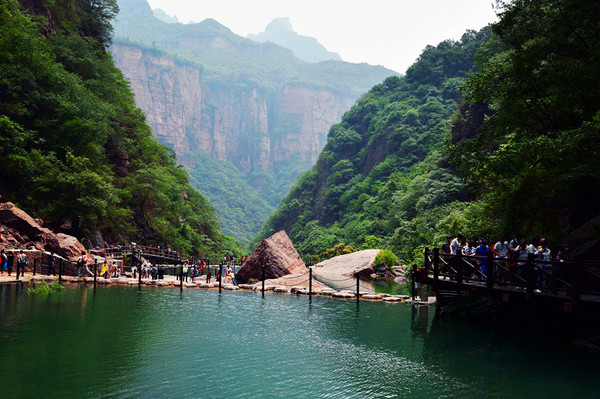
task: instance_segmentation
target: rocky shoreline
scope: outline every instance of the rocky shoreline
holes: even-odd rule
[[[141,285],[148,286],[193,289],[218,289],[218,282],[207,283],[204,279],[194,282],[188,281],[182,283],[173,276],[166,276],[164,280],[141,279]],[[393,303],[403,303],[417,305],[435,305],[435,298],[431,298],[427,301],[413,300],[406,295],[376,294],[364,292],[359,294],[359,300]],[[0,275],[0,285],[9,284],[33,284],[43,282],[51,282],[56,280],[58,276],[34,275],[27,273],[20,280],[16,280],[14,276]],[[272,284],[266,280],[265,285],[265,292],[278,294],[309,295],[309,288],[301,285],[292,287],[283,285]],[[316,296],[356,300],[356,293],[349,290],[339,291],[326,287],[312,290],[312,294]],[[116,278],[96,278],[96,285],[112,285],[135,286],[139,285],[139,280],[128,277],[120,277]],[[262,293],[262,283],[233,285],[229,279],[222,284],[222,290],[231,291],[248,291]],[[81,283],[88,284],[94,284],[94,277],[85,277],[63,276],[62,283],[71,284]]]

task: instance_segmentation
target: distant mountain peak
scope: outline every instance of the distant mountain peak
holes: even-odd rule
[[[166,13],[166,12],[159,8],[153,10],[153,15],[164,22],[169,23],[178,23],[180,22],[176,16],[175,15],[171,16]]]
[[[274,18],[266,27],[265,31],[256,35],[251,34],[246,37],[259,42],[271,42],[292,50],[295,56],[309,63],[315,63],[328,60],[342,60],[339,54],[329,51],[313,37],[300,35],[294,31],[291,23],[289,17]]]
[[[293,32],[293,28],[290,22],[289,17],[284,17],[280,18],[275,18],[267,25],[265,29],[265,33],[289,33]]]

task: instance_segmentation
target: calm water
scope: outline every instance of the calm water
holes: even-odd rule
[[[28,295],[24,289],[14,286],[0,286],[0,398],[313,398],[599,398],[600,359],[557,345],[547,347],[520,333],[495,332],[486,328],[449,323],[440,324],[433,316],[434,309],[416,310],[406,305],[349,301],[270,294],[263,298],[256,293],[189,290],[180,293],[177,289],[93,286],[72,286],[65,292],[48,296]]]

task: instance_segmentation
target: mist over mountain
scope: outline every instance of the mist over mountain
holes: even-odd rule
[[[273,43],[259,43],[239,36],[213,19],[191,24],[167,23],[157,18],[145,0],[120,0],[112,51],[116,63],[130,81],[139,107],[146,113],[148,121],[158,139],[176,152],[179,161],[189,169],[192,183],[215,205],[225,233],[247,241],[251,240],[299,174],[313,165],[326,142],[327,132],[356,101],[363,93],[395,72],[382,67],[331,60],[312,64],[299,59],[288,49]],[[217,162],[206,162],[209,158]]]
[[[321,61],[334,60],[342,61],[341,55],[329,51],[321,44],[315,38],[301,35],[295,32],[288,17],[276,18],[268,24],[264,31],[255,35],[251,34],[247,35],[249,39],[260,42],[272,42],[292,50],[295,56],[309,63],[316,63]]]

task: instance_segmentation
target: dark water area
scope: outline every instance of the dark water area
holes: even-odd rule
[[[73,285],[60,294],[29,295],[22,286],[0,286],[0,371],[0,395],[4,398],[290,398],[308,397],[329,398],[598,398],[600,358],[576,350],[565,343],[510,329],[499,329],[476,323],[454,322],[436,317],[434,308],[414,308],[408,305],[301,296],[239,292],[219,292],[215,290],[178,290],[170,288]]]

